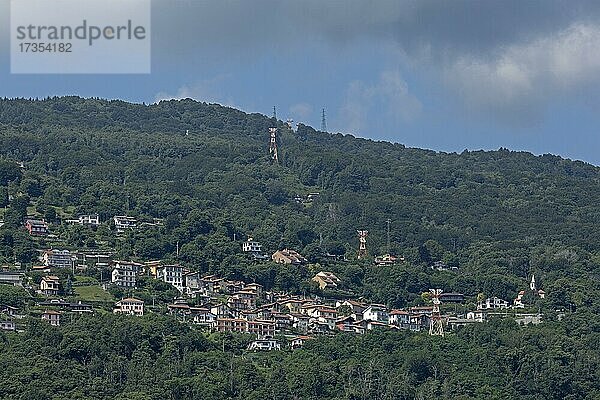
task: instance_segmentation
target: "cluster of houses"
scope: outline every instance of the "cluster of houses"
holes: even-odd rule
[[[155,218],[150,222],[139,222],[135,217],[123,215],[116,215],[112,219],[117,233],[121,233],[138,228],[140,226],[161,226],[163,223],[163,219]],[[30,235],[35,236],[47,236],[50,234],[49,229],[49,225],[44,219],[34,218],[26,218],[24,224]],[[101,224],[101,220],[99,214],[83,214],[85,215],[80,215],[75,219],[68,219],[64,220],[65,223],[85,226],[89,226],[96,229]]]
[[[336,300],[294,295],[280,292],[265,291],[261,284],[227,280],[213,275],[199,276],[195,274],[186,274],[186,293],[191,297],[196,299],[195,303],[201,305],[192,305],[184,298],[179,299],[168,305],[168,312],[182,321],[198,325],[215,332],[234,332],[256,334],[260,339],[251,344],[251,350],[271,350],[279,348],[279,344],[272,338],[277,334],[291,335],[291,347],[298,347],[315,335],[334,333],[340,331],[361,334],[376,328],[408,329],[419,331],[428,328],[433,307],[415,307],[405,310],[390,310],[382,304],[373,304],[360,300]],[[320,272],[312,279],[326,279],[334,283],[340,281],[333,273]]]
[[[257,335],[258,339],[250,345],[249,350],[276,350],[282,346],[272,337],[278,334],[289,335],[291,348],[300,347],[315,335],[342,332],[362,334],[370,330],[381,328],[419,331],[428,329],[433,316],[433,307],[427,306],[402,309],[390,309],[382,304],[371,303],[363,299],[327,299],[316,296],[303,296],[265,290],[260,284],[226,279],[212,275],[203,275],[178,265],[164,265],[159,261],[137,262],[112,259],[111,254],[98,252],[71,252],[67,250],[52,249],[41,252],[40,260],[43,264],[32,269],[47,272],[41,279],[37,293],[56,298],[61,292],[61,279],[51,274],[51,268],[79,269],[96,268],[110,268],[110,283],[106,282],[103,287],[114,286],[127,290],[136,289],[140,275],[149,276],[173,286],[180,294],[165,310],[180,320],[217,332],[237,332]],[[270,256],[264,254],[261,244],[250,237],[242,245],[242,252],[257,260],[269,260],[281,264],[302,265],[308,260],[292,249],[278,250]],[[450,327],[485,321],[489,313],[510,307],[507,301],[494,297],[479,302],[476,310],[463,316],[445,315],[444,320]],[[84,313],[93,312],[92,306],[80,303],[70,303],[55,298],[39,304],[46,308],[40,317],[52,325],[59,326],[63,312]],[[137,316],[144,316],[144,301],[129,296],[115,303],[113,313]],[[312,281],[322,290],[338,290],[343,283],[333,272],[321,271],[312,276]],[[113,221],[118,233],[138,227],[137,219],[126,216],[114,216]],[[32,235],[48,235],[48,226],[43,220],[27,219],[25,226]],[[80,216],[67,222],[98,227],[101,221],[97,214]],[[19,272],[0,272],[0,283],[20,284],[25,276]],[[441,303],[464,303],[465,297],[459,293],[441,293]],[[387,254],[374,259],[377,265],[392,265],[405,259]],[[14,330],[14,322],[0,318],[0,329]],[[514,301],[512,308],[523,308],[523,290]],[[535,288],[535,278],[532,277],[531,289],[535,295],[544,298],[545,293]],[[439,261],[432,268],[440,270],[453,270]]]

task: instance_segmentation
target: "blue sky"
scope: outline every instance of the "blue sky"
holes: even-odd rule
[[[42,97],[54,95],[74,95],[113,98],[150,103],[163,99],[188,97],[270,115],[275,104],[280,119],[290,118],[320,128],[321,109],[326,108],[328,130],[444,151],[508,148],[541,154],[551,153],[600,165],[600,115],[597,110],[600,98],[600,3],[592,1],[411,1],[305,0],[279,2],[263,0],[251,1],[152,0],[152,73],[148,75],[11,75],[8,50],[8,0],[0,0],[0,97]]]

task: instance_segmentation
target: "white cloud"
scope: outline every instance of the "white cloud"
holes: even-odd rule
[[[226,106],[239,108],[230,97],[223,96],[222,91],[219,87],[223,81],[229,79],[230,76],[223,74],[211,79],[200,81],[190,85],[184,85],[180,87],[174,92],[160,92],[155,95],[154,102],[159,102],[163,100],[183,99],[187,98],[210,103],[217,103]]]
[[[298,103],[290,106],[289,111],[291,115],[295,121],[304,121],[308,120],[313,112],[313,108],[310,104],[306,103]]]
[[[340,125],[349,132],[359,132],[370,124],[368,120],[371,114],[376,115],[386,113],[394,119],[406,122],[412,120],[419,115],[422,109],[422,104],[415,96],[410,93],[406,83],[398,70],[382,72],[376,84],[370,85],[358,80],[350,83],[345,95],[345,100],[340,111],[341,120]]]
[[[491,59],[483,59],[472,56],[459,58],[445,69],[445,77],[450,84],[465,97],[468,106],[490,112],[496,115],[513,117],[516,124],[528,123],[542,112],[545,105],[550,98],[567,94],[583,86],[600,83],[600,54],[598,47],[600,40],[600,26],[578,23],[555,34],[523,43],[503,47]]]

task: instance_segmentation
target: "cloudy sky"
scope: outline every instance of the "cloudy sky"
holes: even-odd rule
[[[281,1],[261,0],[152,0],[152,73],[147,75],[11,75],[8,50],[9,0],[0,0],[0,97],[37,97],[72,94],[122,99],[148,103],[164,99],[189,97],[271,115],[273,106],[277,106],[278,117],[320,127],[321,109],[326,108],[328,130],[444,151],[508,148],[543,153],[552,153],[600,165],[600,102],[600,1],[505,0],[487,1],[313,0]]]

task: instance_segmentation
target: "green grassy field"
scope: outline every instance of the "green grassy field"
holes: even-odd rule
[[[90,286],[80,286],[74,287],[74,291],[76,292],[77,296],[77,300],[86,301],[104,301],[111,302],[115,300],[113,296],[108,292],[104,290],[98,285],[92,285]]]

